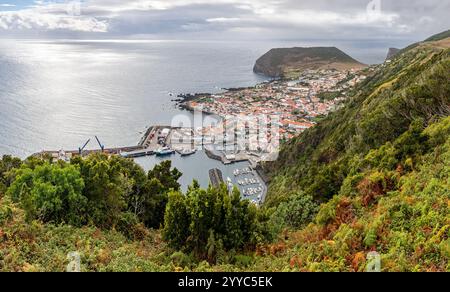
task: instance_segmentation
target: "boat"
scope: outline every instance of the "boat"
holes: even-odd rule
[[[195,154],[197,151],[195,149],[191,150],[186,149],[180,152],[181,156],[186,157],[184,156],[189,156]]]
[[[175,153],[175,151],[167,147],[163,147],[165,148],[162,148],[155,152],[156,156],[166,156],[171,155]]]

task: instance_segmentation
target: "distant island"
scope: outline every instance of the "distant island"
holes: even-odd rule
[[[295,77],[306,70],[334,69],[339,70],[361,69],[366,67],[366,65],[354,59],[336,47],[316,47],[306,48],[297,47],[293,48],[280,48],[272,49],[257,60],[254,69],[255,73],[264,75],[275,78],[286,78]]]

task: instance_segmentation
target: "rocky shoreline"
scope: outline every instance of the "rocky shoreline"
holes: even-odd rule
[[[195,110],[188,104],[191,102],[207,97],[211,97],[215,94],[211,93],[181,93],[183,94],[178,94],[176,99],[172,99],[171,101],[175,103],[180,109],[189,111],[193,112]],[[265,82],[259,83],[253,86],[241,87],[222,88],[223,92],[237,92],[245,90],[250,90],[255,89],[258,85],[263,84],[267,82],[279,81],[281,79],[273,79]],[[209,115],[216,115],[216,114],[205,111],[203,111],[204,114]]]

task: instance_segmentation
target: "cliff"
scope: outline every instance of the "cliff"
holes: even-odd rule
[[[365,67],[365,65],[359,62],[337,48],[333,47],[319,47],[303,48],[298,47],[294,48],[282,48],[272,49],[257,60],[253,72],[275,78],[290,77],[294,77],[302,72],[306,70],[331,69],[343,70],[354,69],[361,69]]]

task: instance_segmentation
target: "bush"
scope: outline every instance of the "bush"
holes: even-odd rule
[[[120,217],[118,223],[116,227],[116,230],[120,232],[130,239],[134,239],[135,234],[134,231],[134,227],[138,225],[139,224],[139,220],[136,215],[130,212],[125,212],[120,215]]]
[[[170,194],[165,216],[165,224],[163,232],[164,238],[172,247],[179,249],[184,249],[195,254],[199,259],[207,259],[211,262],[215,261],[217,254],[223,251],[228,251],[232,249],[238,250],[255,247],[259,228],[257,219],[259,210],[247,201],[242,201],[240,195],[239,191],[235,190],[231,196],[225,185],[218,188],[210,188],[204,190],[192,187],[185,197],[176,191]]]
[[[0,198],[0,226],[4,224],[13,219],[13,210],[11,205],[8,199],[6,198]]]
[[[164,218],[164,213],[168,198],[167,193],[173,189],[178,190],[179,186],[177,182],[181,175],[177,169],[172,170],[170,161],[162,163],[146,174],[143,169],[132,160],[123,158],[116,156],[109,157],[103,154],[94,154],[84,159],[78,158],[73,159],[71,164],[79,166],[84,181],[86,185],[83,192],[84,196],[89,199],[89,206],[90,220],[97,226],[105,228],[115,227],[122,218],[122,213],[132,212],[143,224],[150,228],[159,228],[163,222]]]
[[[194,264],[195,262],[193,258],[180,251],[174,253],[170,256],[170,260],[171,258],[173,264],[177,267],[186,268],[191,268]]]
[[[20,159],[5,155],[0,160],[0,197],[5,193],[7,189],[10,185],[12,180],[12,171],[20,167],[22,163]]]
[[[45,222],[51,222],[56,224],[65,223],[72,225],[79,226],[86,223],[86,219],[87,198],[82,195],[84,184],[79,171],[75,166],[59,164],[52,164],[46,163],[33,169],[20,169],[14,182],[8,190],[8,193],[14,201],[19,203],[25,211],[26,215],[29,220],[39,219]]]
[[[274,226],[278,226],[279,229],[287,228],[291,228],[298,229],[308,224],[313,220],[319,209],[318,205],[311,196],[307,195],[303,193],[299,193],[296,195],[292,196],[290,201],[281,204],[276,210],[272,216],[271,221],[273,222]]]
[[[252,265],[254,261],[253,257],[244,255],[236,255],[234,258],[234,264],[238,266],[239,267],[244,268],[248,267]]]

